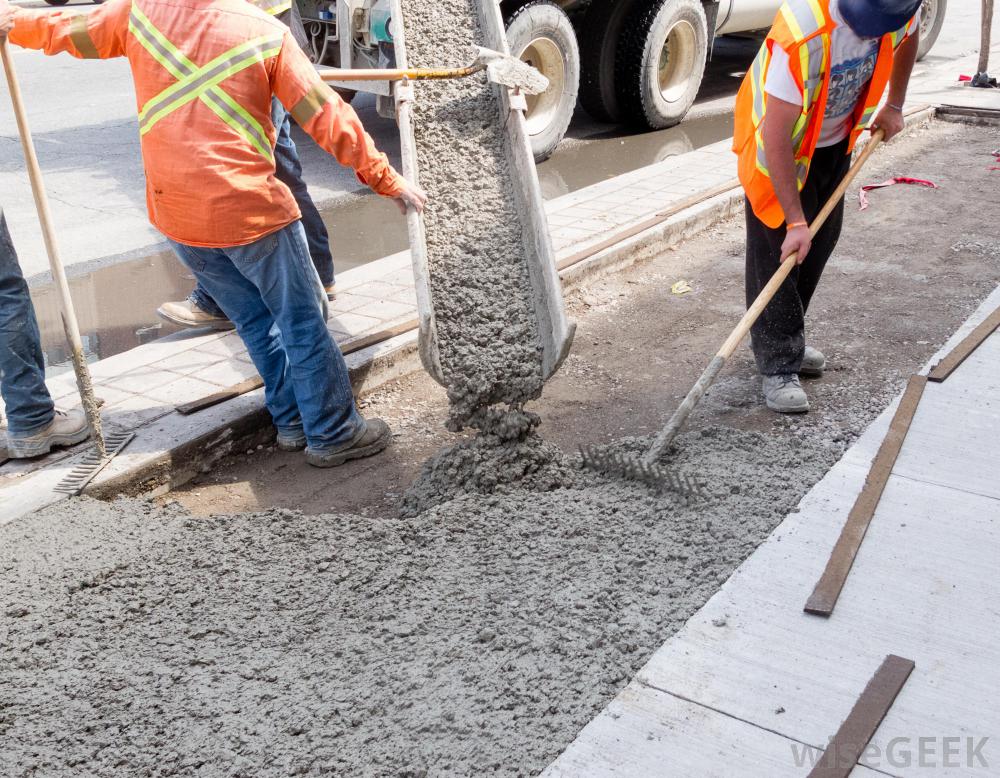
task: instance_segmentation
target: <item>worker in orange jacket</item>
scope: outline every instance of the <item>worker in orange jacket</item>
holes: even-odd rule
[[[265,400],[278,431],[278,446],[288,450],[306,449],[307,462],[324,468],[383,450],[391,435],[384,421],[363,419],[356,409],[344,358],[326,328],[326,296],[310,257],[297,205],[290,191],[275,178],[275,129],[270,118],[272,93],[290,111],[297,123],[342,164],[353,167],[361,181],[380,194],[395,199],[402,209],[423,207],[426,195],[399,175],[365,132],[355,112],[325,85],[284,24],[243,0],[110,0],[89,14],[24,10],[0,0],[0,32],[8,31],[10,42],[49,53],[67,52],[81,58],[128,57],[134,79],[150,219],[236,327],[265,383]]]
[[[798,376],[821,377],[827,363],[823,353],[805,343],[804,316],[824,268],[839,239],[843,217],[843,198],[813,239],[808,226],[845,176],[855,142],[869,124],[885,130],[887,140],[903,129],[903,103],[919,43],[919,0],[786,0],[741,87],[736,102],[733,150],[739,155],[738,170],[746,195],[746,297],[748,307],[788,256],[797,251],[798,264],[752,328],[752,345],[768,408],[781,413],[807,412],[810,406]],[[888,84],[888,99],[883,109],[877,109]]]
[[[290,189],[300,211],[302,224],[312,260],[329,299],[334,301],[336,294],[335,271],[326,225],[310,194],[302,173],[302,167],[297,148],[291,134],[290,114],[277,98],[272,98],[271,119],[276,131],[274,154],[276,178]],[[195,328],[232,329],[233,325],[206,291],[197,284],[185,300],[164,302],[156,311],[159,316],[172,324]],[[290,0],[247,0],[289,27],[296,42],[304,47],[308,41],[298,10]]]

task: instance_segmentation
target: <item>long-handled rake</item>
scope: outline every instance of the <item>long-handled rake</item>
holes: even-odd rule
[[[510,55],[482,47],[475,47],[473,60],[469,65],[458,68],[424,69],[342,69],[320,71],[323,81],[341,82],[363,81],[434,80],[464,78],[485,71],[490,81],[532,95],[543,93],[549,87],[549,79],[532,66]]]
[[[593,470],[643,482],[655,487],[678,492],[686,496],[700,496],[695,480],[674,472],[657,463],[692,412],[777,291],[796,265],[797,256],[794,252],[783,262],[731,333],[665,426],[656,437],[645,454],[639,457],[591,447],[581,449],[584,465]],[[884,138],[884,130],[878,129],[810,226],[810,233],[814,237],[845,193],[847,188],[870,156]]]
[[[89,371],[85,359],[77,320],[63,264],[58,249],[41,171],[28,125],[23,100],[6,39],[0,36],[0,53],[25,157],[36,208],[41,226],[53,278],[59,296],[64,330],[71,349],[72,361],[83,406],[97,451],[102,458],[108,455],[102,431],[101,419]]]

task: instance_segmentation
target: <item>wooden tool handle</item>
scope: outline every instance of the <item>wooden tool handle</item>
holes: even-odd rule
[[[702,397],[713,383],[732,354],[795,266],[797,257],[794,252],[783,262],[726,340],[703,373],[653,442],[642,459],[643,464],[650,465],[656,462],[670,444]],[[865,147],[810,226],[810,235],[815,236],[844,195],[851,182],[875,149],[884,140],[884,130],[877,129]]]
[[[717,352],[717,356],[727,359],[732,355],[788,276],[797,263],[797,253],[792,253],[781,265],[748,309],[736,327]],[[884,130],[877,129],[849,170],[809,227],[811,236],[815,237],[834,209],[844,196],[847,189],[867,160],[884,138]]]
[[[366,81],[397,81],[405,79],[418,80],[435,80],[467,77],[485,69],[485,65],[477,65],[454,69],[342,69],[321,71],[321,80],[337,82]]]
[[[61,304],[64,330],[71,349],[71,355],[83,406],[98,450],[102,456],[106,455],[98,404],[95,398],[90,374],[85,361],[78,323],[65,272],[55,237],[51,214],[42,176],[27,120],[23,99],[5,35],[0,37],[0,59],[3,65],[29,175],[34,200],[46,248],[53,280],[57,288]]]

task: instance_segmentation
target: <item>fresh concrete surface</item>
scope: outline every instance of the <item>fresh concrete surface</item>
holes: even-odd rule
[[[712,776],[798,775],[833,735],[885,655],[892,653],[915,660],[916,667],[860,763],[883,774],[970,775],[997,774],[1000,748],[992,739],[981,750],[982,761],[968,754],[968,743],[996,737],[1000,723],[994,692],[1000,682],[1000,653],[993,638],[1000,626],[995,590],[996,547],[1000,539],[1000,496],[995,467],[1000,455],[1000,334],[994,333],[945,383],[928,385],[833,617],[826,619],[808,615],[802,610],[868,472],[869,464],[888,428],[895,403],[887,409],[803,501],[684,628],[657,651],[635,678],[548,769],[545,776],[647,776],[647,765],[657,764],[662,774]],[[1000,304],[999,287],[923,368],[927,371]],[[929,741],[920,758],[920,737]],[[944,755],[945,748],[959,748],[957,755]],[[852,775],[868,774],[861,766]]]

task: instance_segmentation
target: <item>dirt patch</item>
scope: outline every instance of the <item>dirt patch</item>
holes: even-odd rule
[[[742,312],[742,227],[734,219],[650,263],[575,291],[570,302],[579,326],[574,352],[535,406],[545,440],[561,447],[559,483],[532,482],[534,493],[502,482],[469,481],[469,490],[413,518],[396,518],[400,498],[429,455],[457,439],[442,429],[448,398],[425,376],[414,376],[366,400],[367,411],[387,417],[401,436],[385,455],[332,472],[309,470],[295,454],[246,456],[174,496],[199,513],[295,506],[317,516],[282,510],[200,519],[135,503],[109,506],[78,503],[78,513],[45,514],[0,530],[0,593],[10,606],[0,622],[9,639],[0,641],[0,758],[18,774],[196,774],[221,766],[228,774],[531,774],[549,762],[753,549],[1000,280],[1000,228],[968,205],[995,200],[996,174],[986,170],[996,140],[992,131],[937,124],[875,154],[866,182],[900,174],[933,179],[941,190],[895,187],[877,192],[863,214],[849,203],[845,233],[809,313],[809,341],[826,352],[831,367],[824,379],[806,384],[815,410],[804,417],[778,417],[762,409],[749,351],[741,351],[699,408],[670,462],[703,478],[712,497],[699,507],[576,469],[575,446],[603,442],[634,450],[667,418]],[[684,277],[695,289],[683,298],[669,294],[670,285]]]

